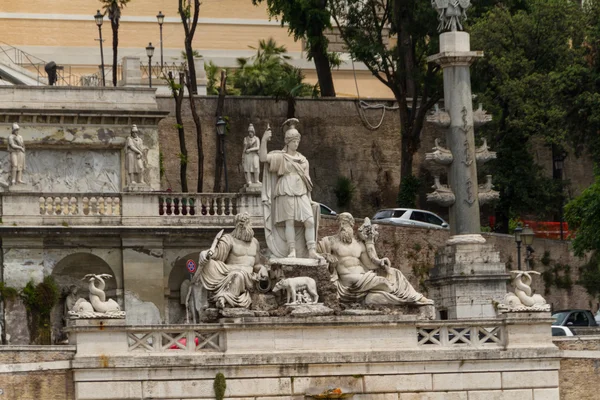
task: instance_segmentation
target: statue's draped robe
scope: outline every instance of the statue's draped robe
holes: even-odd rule
[[[297,221],[295,229],[295,245],[297,257],[302,258],[308,257],[307,247],[305,239],[304,226],[298,222],[302,223],[313,216],[315,223],[315,238],[317,237],[318,223],[320,215],[320,208],[318,203],[312,203],[310,196],[313,186],[309,173],[309,164],[306,158],[298,152],[294,157],[282,151],[273,151],[268,154],[268,162],[263,171],[263,185],[262,194],[265,228],[265,236],[268,247],[275,257],[287,257],[289,248],[285,238],[285,220],[292,220]]]
[[[138,137],[136,138],[130,136],[127,139],[126,162],[126,170],[128,174],[137,173],[142,173],[144,168],[142,155],[143,153],[143,143],[142,139]],[[140,153],[136,152],[139,151]]]
[[[20,135],[11,134],[8,139],[7,149],[10,154],[11,165],[15,167],[17,171],[25,171],[25,152],[15,148],[11,146],[16,145],[24,148],[24,141],[22,136]]]
[[[252,288],[254,284],[252,266],[229,264],[227,262],[228,257],[234,244],[234,238],[229,234],[225,234],[219,241],[212,257],[205,265],[200,267],[197,273],[204,287],[212,293],[210,300],[215,301],[221,298],[232,307],[248,308],[251,304],[251,298],[248,290]],[[258,241],[254,237],[252,241]],[[256,243],[257,248],[258,250],[258,243]]]
[[[258,149],[257,150],[249,153],[244,152],[243,157],[243,168],[244,172],[252,173],[259,172],[260,168],[260,164],[259,160]],[[246,136],[244,139],[244,150],[256,147],[257,149],[260,144],[260,139],[256,136],[252,137]]]
[[[419,302],[424,295],[418,293],[399,270],[391,267],[388,273],[381,269],[383,274],[379,274],[369,269],[363,265],[356,265],[363,268],[364,272],[357,282],[349,286],[344,286],[339,277],[335,265],[333,265],[331,279],[337,289],[339,300],[344,303],[359,303],[363,301],[367,304],[393,305]],[[318,245],[317,252],[324,254],[330,254],[337,256],[332,250],[333,244],[335,237],[329,236],[322,239]]]

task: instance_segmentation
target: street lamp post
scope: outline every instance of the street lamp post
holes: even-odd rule
[[[151,59],[153,55],[154,51],[155,48],[153,47],[151,41],[147,47],[146,46],[146,51],[149,61],[148,60],[149,66],[148,74],[149,78],[149,87],[152,88],[152,70]]]
[[[524,229],[519,222],[514,230],[515,241],[517,245],[517,264],[518,270],[521,270],[521,243],[524,243],[529,253],[531,247],[530,247],[533,242],[534,235],[533,231],[527,224]]]
[[[164,21],[165,16],[160,10],[157,16],[156,16],[160,29],[160,54],[161,60],[160,58],[161,72],[164,66],[163,61],[163,33],[162,29]]]
[[[225,192],[228,192],[228,180],[226,160],[225,144],[224,140],[226,131],[226,122],[219,115],[216,125],[216,129],[218,136],[220,140],[221,148],[222,161],[223,165],[225,180]]]
[[[99,12],[101,11],[97,9],[97,13],[94,17],[97,27],[98,25],[99,33],[100,50],[101,56],[101,67],[102,79],[102,83],[104,87],[106,86],[105,81],[104,56],[103,58],[103,43],[101,31],[101,27],[103,23],[103,14]]]

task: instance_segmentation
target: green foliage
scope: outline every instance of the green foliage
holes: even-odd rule
[[[500,191],[500,200],[495,209],[506,218],[529,213],[541,218],[551,218],[561,207],[565,182],[548,178],[536,163],[529,148],[529,139],[534,136],[542,137],[546,144],[562,147],[576,136],[577,129],[569,128],[565,122],[573,111],[573,102],[577,94],[566,89],[576,87],[572,84],[574,69],[583,68],[582,28],[587,24],[585,15],[578,3],[565,0],[529,0],[525,2],[510,2],[508,7],[502,4],[480,13],[471,27],[472,47],[484,51],[485,57],[477,62],[473,70],[473,87],[478,99],[493,116],[493,121],[483,127],[482,131],[498,155],[497,159],[488,166],[494,177],[495,188]]]
[[[4,300],[14,300],[18,295],[18,290],[12,287],[8,286],[6,286],[4,282],[0,282],[0,297]]]
[[[181,165],[186,165],[188,164],[188,160],[187,156],[182,153],[178,153],[178,157]]]
[[[223,400],[225,395],[226,387],[226,380],[223,374],[219,372],[219,373],[216,374],[213,385],[216,399],[219,400]]]
[[[399,207],[416,208],[416,196],[417,196],[420,184],[420,180],[414,175],[410,175],[403,178],[400,185],[400,189],[397,200],[397,204]]]
[[[585,288],[589,295],[599,300],[600,300],[600,257],[598,257],[598,253],[594,253],[591,257],[588,263],[580,268],[580,276],[577,283]]]
[[[419,284],[419,291],[427,295],[428,291],[427,285],[425,283],[429,277],[429,272],[432,266],[424,263],[416,263],[412,265],[412,272],[414,276],[418,278]]]
[[[571,268],[568,264],[564,264],[556,263],[556,264],[542,273],[542,277],[545,285],[545,294],[549,294],[552,286],[554,286],[558,289],[570,290],[573,286],[573,282],[570,275]]]
[[[336,195],[337,201],[338,206],[345,209],[349,207],[356,188],[349,177],[341,176],[336,180],[336,185],[334,189],[334,194]]]
[[[574,251],[577,256],[583,256],[586,251],[596,251],[600,250],[600,236],[598,232],[600,221],[600,168],[596,168],[595,173],[595,182],[582,192],[581,195],[574,199],[565,206],[565,218],[569,225],[569,229],[576,232],[572,242]]]
[[[279,46],[271,37],[267,40],[260,40],[256,55],[248,59],[244,58],[238,58],[238,67],[233,76],[233,87],[238,89],[241,95],[262,96],[274,96],[278,98],[303,97],[314,96],[316,87],[303,82],[304,76],[300,69],[288,64],[289,57],[285,46]]]
[[[54,280],[51,276],[46,276],[42,282],[36,285],[30,280],[23,289],[21,295],[28,314],[28,321],[32,342],[42,344],[50,344],[51,330],[50,318],[52,310],[59,300],[60,292]]]
[[[121,10],[132,0],[99,0],[102,5],[102,7],[106,14],[108,14],[108,18],[112,21],[116,21],[117,26],[121,16]]]
[[[161,150],[159,153],[159,170],[160,178],[164,177],[165,172],[164,159],[164,155]]]
[[[547,267],[548,266],[549,266],[551,262],[550,253],[549,251],[545,251],[541,259],[540,260],[543,265]]]

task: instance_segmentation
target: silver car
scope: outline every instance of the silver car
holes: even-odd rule
[[[423,210],[403,208],[395,208],[391,209],[387,209],[379,210],[373,218],[373,223],[388,223],[393,225],[421,227],[435,229],[449,229],[448,223],[434,213]]]

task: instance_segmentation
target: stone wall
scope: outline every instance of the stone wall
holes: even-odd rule
[[[350,209],[356,216],[370,216],[379,208],[394,207],[399,184],[400,152],[399,117],[397,112],[374,109],[364,111],[366,119],[374,126],[381,120],[381,127],[376,130],[369,130],[362,121],[355,100],[338,98],[334,99],[297,99],[296,114],[300,121],[299,131],[303,135],[299,151],[307,157],[311,166],[311,175],[315,184],[314,199],[324,203],[339,211],[334,189],[337,180],[341,175],[351,178],[357,187]],[[261,138],[268,122],[274,131],[269,150],[283,148],[281,124],[285,119],[287,103],[266,97],[226,97],[223,115],[228,118],[229,128],[226,138],[226,153],[229,184],[229,191],[236,192],[243,186],[244,181],[241,163],[243,141],[249,122],[254,124],[257,135]],[[159,126],[160,144],[165,170],[162,187],[180,191],[179,170],[179,143],[175,124],[173,99],[168,97],[157,97],[159,110],[170,112],[170,116],[162,120]],[[213,192],[216,146],[215,120],[216,97],[197,97],[197,107],[202,123],[204,154],[204,192]],[[420,151],[415,155],[414,172],[421,177],[424,183],[419,194],[419,207],[431,210],[446,218],[448,210],[425,202],[425,196],[434,180],[424,161],[425,155],[434,145],[434,139],[445,137],[442,132],[430,124],[426,124],[423,132]],[[572,182],[569,195],[574,196],[593,182],[592,163],[588,160],[569,156],[565,161],[564,176]],[[183,115],[188,155],[188,185],[191,192],[196,190],[197,163],[196,136],[188,99],[184,99]],[[537,162],[550,177],[552,173],[551,149],[539,141],[532,141],[532,148]],[[368,100],[372,104],[394,105],[388,100]],[[492,209],[488,206],[481,210],[489,215]]]
[[[70,362],[74,356],[75,350],[74,346],[0,346],[0,398],[11,400],[70,400],[75,398],[73,379]]]
[[[574,337],[555,339],[554,344],[563,351],[560,365],[559,380],[560,398],[563,400],[579,400],[596,399],[600,390],[600,336],[593,337]]]

